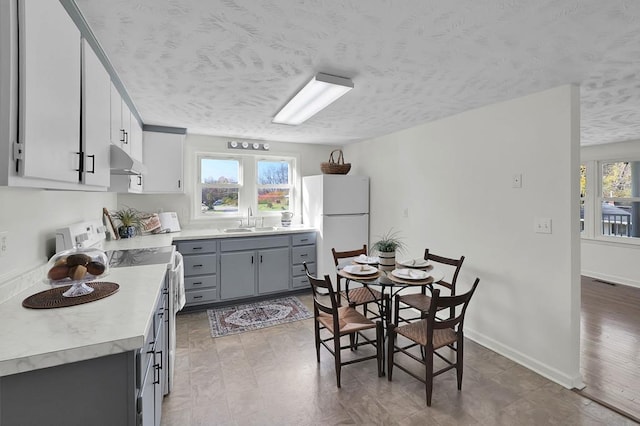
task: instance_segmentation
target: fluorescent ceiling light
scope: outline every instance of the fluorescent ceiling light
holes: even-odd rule
[[[313,77],[278,113],[272,120],[273,123],[295,125],[299,125],[317,113],[352,89],[354,85],[351,79],[320,73]]]

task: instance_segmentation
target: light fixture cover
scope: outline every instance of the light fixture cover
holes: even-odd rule
[[[322,73],[319,73],[314,77],[274,116],[272,123],[295,125],[299,125],[317,113],[352,89],[354,85],[350,79]]]

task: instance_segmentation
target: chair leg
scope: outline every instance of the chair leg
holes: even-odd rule
[[[400,304],[399,295],[396,295],[394,299],[394,314],[393,323],[397,325],[399,324],[399,310]]]
[[[367,317],[368,305],[369,304],[365,303],[362,305],[363,309],[363,316]]]
[[[457,343],[456,350],[456,362],[457,380],[458,390],[461,390],[462,385],[463,369],[463,338],[464,337],[460,336]]]
[[[334,358],[336,374],[337,386],[339,389],[341,386],[341,360],[340,339],[340,335],[334,335],[334,352],[335,354]]]
[[[394,361],[394,347],[396,335],[395,328],[395,324],[389,324],[387,335],[388,342],[387,357],[387,375],[388,381],[392,381],[392,376]]]
[[[384,331],[383,326],[381,321],[376,321],[376,347],[377,353],[378,373],[378,377],[382,377],[385,374],[384,369],[384,354],[385,350],[384,345]]]
[[[357,345],[356,347],[357,341],[357,334],[355,333],[351,333],[350,335],[349,333],[350,349],[352,351],[353,351],[357,349]]]
[[[317,358],[317,362],[320,363],[320,348],[321,344],[320,339],[320,329],[319,324],[317,320],[314,320],[315,342],[316,352]]]
[[[432,395],[433,385],[433,348],[424,348],[426,355],[425,363],[426,369],[426,375],[425,379],[426,387],[426,394],[427,406],[431,406]]]

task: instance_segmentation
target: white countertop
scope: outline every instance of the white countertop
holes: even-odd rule
[[[120,284],[118,292],[103,299],[75,306],[51,309],[30,309],[22,307],[22,302],[27,296],[52,288],[43,281],[45,270],[43,266],[24,274],[19,286],[6,290],[7,299],[0,304],[0,377],[7,375],[138,349],[143,346],[145,334],[152,320],[155,303],[160,293],[167,269],[167,265],[152,265],[110,269],[109,274],[101,280]],[[308,227],[292,227],[285,230],[238,233],[224,233],[216,229],[193,228],[174,233],[141,236],[133,238],[106,242],[104,250],[145,248],[169,246],[175,241],[194,239],[221,238],[274,235],[315,231]]]

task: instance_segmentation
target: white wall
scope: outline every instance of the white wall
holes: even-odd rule
[[[640,288],[640,270],[637,266],[638,259],[640,254],[640,245],[618,242],[604,241],[583,237],[581,244],[581,274],[608,281]],[[626,160],[631,159],[640,160],[640,140],[620,143],[589,146],[581,148],[581,161],[616,160]]]
[[[421,256],[427,246],[435,253],[452,257],[467,256],[459,280],[460,292],[468,289],[476,276],[482,280],[468,312],[466,334],[480,343],[521,363],[567,387],[582,386],[579,371],[579,200],[578,187],[579,165],[579,93],[577,87],[565,86],[529,96],[489,106],[371,140],[345,147],[345,155],[353,164],[351,173],[371,176],[371,241],[392,227],[404,235],[409,249],[405,256]],[[535,216],[552,218],[553,234],[534,234]],[[522,173],[523,188],[512,188],[512,175]],[[404,209],[408,209],[408,218],[403,216]]]
[[[118,205],[133,207],[142,211],[155,212],[161,209],[165,211],[176,211],[182,226],[206,226],[212,221],[192,221],[192,199],[191,195],[194,191],[197,165],[195,156],[197,152],[207,152],[227,154],[242,153],[227,148],[227,142],[233,138],[191,134],[187,134],[185,141],[184,156],[184,171],[185,193],[172,195],[155,195],[121,194],[118,198]],[[271,148],[266,154],[273,155],[296,157],[300,174],[298,181],[303,176],[320,174],[320,163],[328,160],[331,151],[336,146],[301,144],[262,140],[257,142],[268,142]],[[228,226],[233,226],[238,221],[231,221]],[[299,220],[301,215],[297,214],[294,219]],[[219,219],[215,227],[228,225],[220,225]]]
[[[8,253],[0,258],[0,283],[46,262],[55,251],[55,230],[60,227],[84,220],[102,220],[102,207],[113,209],[116,205],[116,195],[108,193],[68,191],[55,191],[6,187],[0,187],[0,231],[8,231]]]

